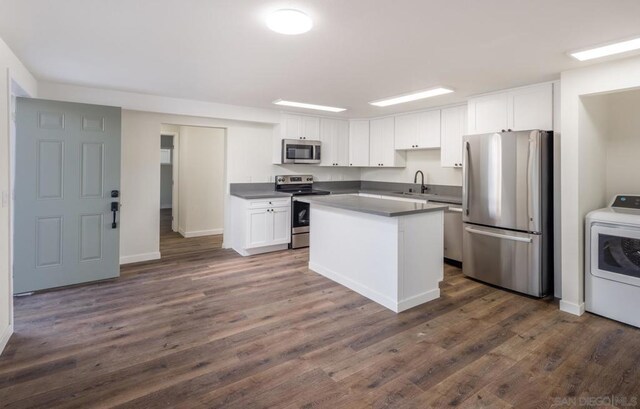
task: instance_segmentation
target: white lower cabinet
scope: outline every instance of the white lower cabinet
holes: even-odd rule
[[[245,256],[286,249],[290,241],[291,227],[291,203],[289,198],[272,198],[252,200],[247,200],[232,196],[231,198],[232,248],[241,255]]]

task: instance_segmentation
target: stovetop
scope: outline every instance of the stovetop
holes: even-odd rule
[[[331,193],[329,191],[315,190],[306,190],[302,189],[298,190],[291,190],[281,189],[278,191],[285,193],[289,193],[293,196],[315,195],[327,195]]]

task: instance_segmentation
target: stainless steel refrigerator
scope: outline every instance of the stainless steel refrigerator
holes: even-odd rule
[[[519,292],[539,297],[549,294],[551,290],[553,262],[553,153],[552,132],[536,130],[529,131],[505,132],[464,136],[463,141],[463,271],[465,275],[482,281]]]

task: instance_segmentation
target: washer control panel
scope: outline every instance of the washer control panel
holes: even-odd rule
[[[611,206],[615,208],[620,208],[635,209],[640,210],[640,195],[617,195],[614,200]]]

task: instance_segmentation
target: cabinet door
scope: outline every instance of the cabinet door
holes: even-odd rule
[[[370,166],[383,167],[399,167],[405,165],[405,156],[404,152],[396,151],[394,139],[395,127],[395,121],[393,117],[371,120],[370,123]]]
[[[321,166],[336,166],[337,160],[335,155],[336,151],[335,147],[336,137],[338,130],[337,120],[322,118],[320,121],[320,133],[319,138],[322,143],[321,148]]]
[[[416,148],[418,132],[419,114],[408,114],[404,115],[395,116],[395,128],[394,145],[396,150],[407,150]]]
[[[508,119],[508,97],[507,93],[496,94],[478,97],[470,99],[468,103],[469,134],[478,134],[494,132],[499,132],[509,128]]]
[[[271,231],[272,232],[270,245],[274,245],[288,243],[290,242],[291,226],[290,206],[285,207],[278,207],[271,209],[270,215]]]
[[[368,120],[351,120],[349,126],[349,139],[348,143],[349,155],[349,166],[353,166],[364,167],[369,166],[370,146],[370,125]]]
[[[395,122],[393,117],[387,117],[389,118],[376,119],[370,121],[370,166],[376,166],[380,167],[385,166],[394,166],[395,146],[394,138]]]
[[[320,136],[320,119],[316,117],[311,117],[303,116],[302,119],[302,135],[304,139],[313,140],[319,140]]]
[[[467,110],[467,106],[459,106],[441,110],[441,167],[462,167],[462,141],[463,137],[466,133],[467,125],[466,127]]]
[[[437,110],[431,111],[423,112],[416,114],[417,118],[417,130],[415,142],[415,148],[422,149],[436,149],[441,147],[441,111]]]
[[[548,130],[553,130],[553,95],[552,84],[548,83],[519,89],[509,92],[509,123],[508,127],[514,131],[535,129]]]
[[[301,139],[303,130],[302,127],[302,116],[286,114],[282,116],[281,127],[282,125],[282,139]]]
[[[248,218],[247,223],[247,231],[245,248],[249,248],[260,247],[270,245],[273,236],[272,223],[272,217],[268,209],[256,209],[252,210],[248,210],[247,215]]]
[[[349,122],[344,120],[337,120],[337,131],[335,136],[334,145],[334,151],[333,155],[337,164],[336,166],[349,166]]]

